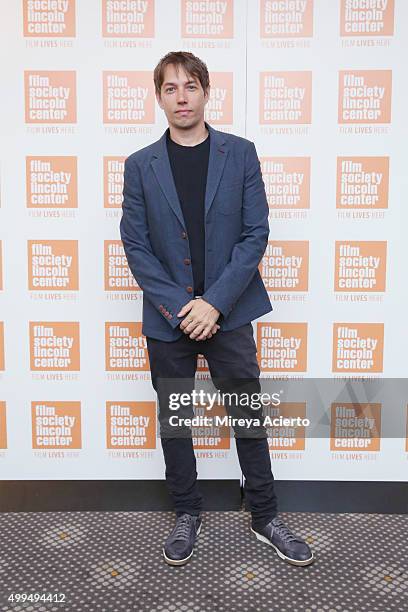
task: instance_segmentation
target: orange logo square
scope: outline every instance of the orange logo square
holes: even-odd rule
[[[29,290],[42,291],[57,291],[78,290],[79,286],[78,273],[78,241],[74,240],[28,240],[28,286]]]
[[[336,208],[341,209],[377,209],[388,208],[389,176],[389,157],[337,157],[337,187]]]
[[[76,71],[24,71],[25,93],[25,123],[57,124],[63,124],[76,123],[77,119],[76,108]]]
[[[338,112],[338,123],[343,124],[385,124],[391,122],[391,106],[392,70],[366,70],[362,71],[350,70],[345,71],[339,71],[339,89]]]
[[[298,418],[302,419],[306,418],[306,402],[282,402],[277,406],[269,405],[263,406],[263,412],[265,419],[265,425],[268,436],[269,450],[305,450],[305,426],[299,425],[292,425],[290,421],[286,424],[278,425],[273,425],[274,419],[294,419]],[[266,418],[270,419],[266,423]]]
[[[32,427],[32,448],[44,450],[51,449],[64,449],[68,450],[81,448],[81,403],[78,401],[58,401],[54,402],[46,401],[31,401]]]
[[[150,367],[148,355],[146,339],[142,333],[142,322],[105,322],[105,344],[106,350],[105,357],[106,371],[149,371]]]
[[[233,121],[233,73],[229,72],[218,72],[210,74],[210,79],[211,84],[210,93],[210,97],[208,102],[205,107],[205,120],[213,124],[232,125]]]
[[[308,291],[309,251],[309,241],[269,241],[259,266],[259,270],[265,286],[268,291]]]
[[[102,0],[102,36],[112,38],[124,37],[129,38],[141,38],[154,37],[154,11],[155,7],[154,0],[145,0],[120,2],[109,0]]]
[[[261,0],[260,5],[260,34],[261,38],[292,38],[311,37],[313,34],[313,0],[303,0],[300,2],[282,2],[267,0]]]
[[[156,402],[152,401],[118,402],[106,401],[106,439],[107,449],[156,449],[156,415],[157,413]]]
[[[103,71],[103,122],[109,124],[153,124],[155,121],[155,102],[153,81],[151,72],[147,71]]]
[[[221,423],[223,418],[227,421],[227,415],[225,407],[221,404],[215,403],[210,409],[208,405],[193,406],[194,417],[200,417],[198,418],[208,417],[210,425],[200,425],[191,427],[193,446],[195,450],[226,450],[230,449],[230,435],[231,431],[229,426]],[[220,421],[215,420],[218,417]]]
[[[233,37],[233,0],[227,0],[212,2],[181,0],[180,12],[181,14],[181,38],[200,38],[223,39]]]
[[[262,372],[297,372],[306,371],[307,367],[307,323],[288,323],[266,322],[257,324],[257,336],[258,358],[259,367]]]
[[[104,192],[104,208],[121,208],[123,199],[124,167],[126,156],[106,156],[103,160]]]
[[[359,292],[381,292],[385,291],[386,274],[386,263],[387,241],[335,241],[335,268],[334,291],[350,292],[354,291]]]
[[[30,156],[26,158],[26,182],[27,204],[27,208],[41,208],[45,207],[60,208],[77,208],[77,157],[71,156],[56,156],[52,157],[46,156]]]
[[[332,371],[344,373],[359,372],[368,374],[372,372],[383,372],[384,323],[333,323],[333,342]]]
[[[265,187],[265,192],[268,199],[269,208],[310,208],[310,157],[260,157],[262,176]]]
[[[331,424],[330,451],[380,451],[381,427],[381,404],[377,403],[331,403]]]
[[[310,158],[302,157],[261,157],[260,159],[262,174],[269,206],[272,209],[306,209],[310,208]]]
[[[394,0],[383,0],[372,2],[368,2],[365,0],[355,0],[351,3],[350,0],[341,0],[340,11],[340,36],[347,37],[382,36],[392,36],[394,32]]]
[[[25,37],[75,37],[76,33],[75,14],[75,0],[23,0],[23,29]]]
[[[79,322],[30,322],[29,323],[30,347],[30,367],[31,371],[79,371],[80,367],[80,355]]]
[[[104,265],[105,291],[141,291],[129,268],[123,245],[121,240],[104,240]]]
[[[259,121],[260,125],[271,124],[311,124],[312,75],[312,71],[287,71],[285,72],[260,72],[259,95]]]

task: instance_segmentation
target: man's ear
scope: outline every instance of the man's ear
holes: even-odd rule
[[[210,86],[208,86],[208,87],[204,94],[205,102],[206,105],[209,100],[210,94]]]
[[[160,93],[157,93],[156,91],[156,99],[161,109],[162,108],[163,108],[162,106]]]

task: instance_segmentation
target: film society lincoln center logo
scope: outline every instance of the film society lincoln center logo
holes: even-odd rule
[[[26,123],[36,123],[71,124],[76,123],[77,119],[76,100],[76,71],[27,71],[24,72],[25,94],[25,119]]]
[[[113,449],[117,450],[126,449],[156,449],[156,401],[134,401],[128,402],[122,401],[118,402],[110,401],[106,401],[106,441],[107,449]]]
[[[150,369],[146,339],[141,332],[142,326],[142,322],[105,322],[105,363],[106,371],[149,371]]]
[[[270,124],[311,124],[312,102],[312,71],[287,71],[285,72],[261,72],[259,76],[259,122],[261,125]]]
[[[232,38],[234,34],[233,27],[234,14],[233,16],[234,0],[181,0],[180,6],[181,20],[181,38],[202,38],[225,39]]]
[[[268,438],[269,450],[305,451],[305,441],[306,427],[300,424],[287,424],[283,423],[277,426],[265,424]],[[263,407],[263,415],[270,417],[271,421],[280,417],[283,419],[306,419],[306,402],[281,402],[279,406],[267,405]],[[288,423],[292,423],[294,421],[288,421]]]
[[[351,451],[355,450],[364,451],[380,451],[381,427],[381,403],[331,403],[331,418],[330,451]]]
[[[129,268],[123,245],[121,240],[104,240],[104,267],[105,291],[141,291],[141,289],[135,280]]]
[[[78,276],[78,241],[74,240],[28,240],[28,286],[29,290],[58,291],[78,290],[79,281]]]
[[[79,401],[58,401],[54,402],[44,401],[33,401],[31,404],[32,428],[32,448],[45,450],[48,449],[80,449],[82,445],[81,442],[81,405]]]
[[[310,208],[310,158],[304,157],[260,157],[262,176],[265,185],[265,189],[270,209],[306,209]]]
[[[54,208],[77,208],[77,157],[73,156],[28,156],[26,159],[26,182],[27,208],[41,208],[45,207]]]
[[[383,372],[384,323],[333,323],[333,342],[332,371],[342,373],[355,372],[368,373]]]
[[[106,124],[155,124],[155,104],[154,89],[151,72],[147,71],[103,71],[103,122]]]
[[[233,72],[210,72],[210,82],[211,84],[209,100],[205,107],[205,120],[212,124],[223,125],[232,125],[233,121]]]
[[[104,208],[110,208],[119,209],[122,207],[123,195],[123,191],[125,156],[105,156],[103,159],[103,170],[104,192]]]
[[[335,246],[335,270],[334,291],[367,292],[384,292],[386,287],[386,259],[387,241],[336,241]]]
[[[79,371],[80,367],[80,353],[79,322],[35,322],[29,321],[29,328],[30,356],[30,367],[31,371]]]
[[[339,89],[338,112],[338,124],[387,124],[391,122],[391,102],[392,70],[346,70],[339,72]]]
[[[308,291],[309,245],[309,241],[268,241],[266,249],[259,266],[259,270],[265,286],[268,291]]]
[[[341,0],[340,17],[340,32],[341,36],[346,37],[378,36],[392,36],[394,32],[394,0]]]
[[[23,29],[25,37],[75,37],[76,33],[75,18],[75,0],[23,0]]]
[[[261,38],[305,38],[313,36],[313,0],[260,0],[260,34]]]
[[[384,209],[388,207],[389,176],[389,157],[337,157],[337,175],[336,208],[344,210],[351,209]]]
[[[307,323],[275,323],[266,322],[257,324],[257,352],[259,365],[261,372],[299,372],[306,371],[307,367]]]
[[[155,0],[102,0],[102,36],[108,38],[126,37],[127,38],[153,38],[155,35]]]

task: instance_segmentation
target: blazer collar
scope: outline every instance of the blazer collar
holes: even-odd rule
[[[166,138],[170,128],[167,128],[161,137],[155,144],[153,155],[151,162],[152,168],[163,192],[170,206],[185,229],[186,227],[172,172],[167,149]],[[214,129],[205,121],[205,126],[209,132],[210,142],[210,147],[208,169],[205,198],[205,215],[206,217],[212,203],[221,178],[222,174],[229,151],[227,142],[224,134],[220,131]]]

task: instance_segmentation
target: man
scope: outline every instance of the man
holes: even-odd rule
[[[246,139],[217,131],[204,121],[204,110],[209,98],[210,87],[207,67],[200,59],[188,52],[171,52],[162,58],[154,70],[156,99],[170,126],[158,141],[130,155],[125,162],[123,212],[120,227],[122,241],[131,271],[143,291],[143,333],[146,337],[153,385],[158,394],[161,441],[166,467],[166,483],[176,510],[176,524],[166,541],[163,550],[165,561],[171,565],[183,565],[191,558],[195,541],[201,527],[202,498],[197,483],[196,461],[189,426],[170,427],[169,393],[193,391],[198,353],[206,356],[212,380],[221,391],[238,388],[259,392],[259,370],[251,321],[273,310],[257,266],[266,249],[269,232],[268,206],[255,145]],[[277,505],[265,427],[254,427],[250,435],[237,425],[234,429],[239,462],[245,478],[245,492],[252,515],[251,529],[258,539],[271,545],[281,558],[295,565],[309,565],[313,560],[313,553],[305,542],[291,533],[277,514]],[[192,405],[180,409],[180,415],[193,416]]]

